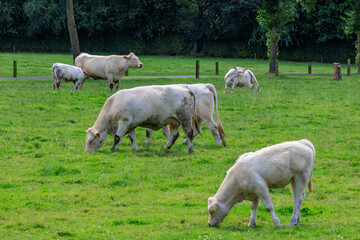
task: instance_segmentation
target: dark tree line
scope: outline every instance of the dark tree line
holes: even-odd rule
[[[213,56],[236,57],[253,57],[255,53],[260,57],[267,58],[271,53],[284,59],[307,61],[320,59],[323,55],[325,61],[340,61],[357,55],[355,45],[357,38],[359,21],[358,0],[295,0],[291,1],[279,0],[121,0],[74,0],[74,15],[82,51],[102,51],[126,53],[131,50],[141,54],[181,54],[200,53]],[[11,51],[13,44],[18,50],[59,51],[69,51],[70,41],[67,25],[66,0],[8,0],[0,2],[0,50]],[[279,47],[272,53],[266,49],[271,44],[269,40],[272,35],[278,37],[275,43]],[[277,28],[271,31],[271,22],[269,16],[278,21]]]

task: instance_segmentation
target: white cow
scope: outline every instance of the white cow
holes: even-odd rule
[[[155,86],[144,86],[120,90],[108,98],[103,107],[94,125],[87,130],[86,145],[85,151],[90,152],[94,151],[100,148],[104,141],[105,137],[109,134],[115,137],[112,150],[116,149],[119,143],[126,133],[131,140],[133,150],[137,150],[135,135],[135,128],[139,126],[158,130],[164,126],[170,125],[170,137],[165,149],[170,149],[178,137],[181,124],[188,140],[188,153],[193,152],[193,132],[191,120],[197,118],[195,111],[195,98],[194,93],[190,90],[180,86],[173,85]]]
[[[53,86],[53,90],[59,90],[63,79],[66,82],[73,82],[74,86],[74,90],[80,90],[82,87],[87,78],[86,74],[83,73],[82,69],[78,67],[60,63],[54,63],[52,67]]]
[[[254,87],[259,91],[257,92],[261,93],[260,90],[259,85],[255,76],[250,70],[246,70],[242,68],[238,67],[234,67],[228,71],[224,78],[225,82],[225,88],[224,93],[225,93],[228,87],[232,87],[232,91],[231,93],[233,94],[235,87],[245,87],[243,86],[250,88],[253,94],[253,89]]]
[[[90,77],[94,79],[107,79],[109,87],[112,92],[115,83],[116,90],[118,90],[119,82],[123,77],[126,71],[130,68],[142,68],[143,64],[139,60],[137,56],[133,52],[128,55],[118,55],[102,56],[92,55],[85,53],[81,53],[75,60],[75,65],[83,69],[84,72]]]
[[[217,100],[217,94],[214,85],[210,84],[205,84],[199,83],[201,84],[189,84],[179,85],[190,89],[195,93],[196,109],[196,113],[198,117],[199,129],[202,121],[204,122],[207,127],[212,133],[214,138],[217,145],[222,145],[226,146],[225,135],[222,125],[220,121],[218,113]],[[146,137],[147,135],[146,143],[149,144],[151,140],[152,130],[150,129],[146,129]],[[169,139],[169,130],[167,126],[162,128],[163,134]],[[199,133],[193,125],[194,131],[194,137]],[[215,107],[216,123],[213,118],[214,106]]]
[[[280,225],[280,219],[275,215],[274,206],[270,196],[269,189],[276,189],[283,188],[291,182],[292,191],[294,199],[294,207],[292,216],[289,225],[297,225],[300,221],[300,211],[302,203],[305,198],[306,185],[312,194],[312,173],[314,164],[315,152],[314,145],[309,141],[305,139],[299,141],[286,142],[264,148],[255,152],[246,153],[240,156],[234,166],[229,169],[225,178],[214,197],[209,197],[208,202],[209,219],[208,223],[210,227],[221,223],[235,204],[247,200],[251,200],[251,214],[249,226],[253,227],[256,223],[256,217],[259,200],[261,200],[266,210],[271,214],[274,225]]]

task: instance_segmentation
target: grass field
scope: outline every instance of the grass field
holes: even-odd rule
[[[225,58],[208,58],[199,56],[193,57],[180,56],[176,57],[156,56],[139,56],[140,61],[144,64],[143,68],[128,71],[130,76],[195,76],[195,63],[197,59],[200,60],[200,75],[215,75],[215,62],[219,62],[219,74],[223,76],[233,66],[240,66],[251,70],[256,74],[266,74],[268,71],[268,61],[264,60]],[[18,71],[17,78],[29,78],[31,77],[46,78],[51,78],[51,65],[56,62],[72,64],[72,55],[68,54],[50,54],[28,53],[0,53],[0,78],[11,78],[13,75],[13,61],[17,60],[17,67]],[[308,69],[307,63],[299,62],[293,62],[281,61],[279,64],[280,74],[308,74]],[[333,74],[333,64],[312,63],[312,74]],[[351,68],[353,73],[356,73],[356,68],[354,64]],[[343,69],[342,74],[346,73],[346,65],[343,65]]]
[[[61,91],[52,92],[52,80],[0,81],[0,239],[359,239],[360,206],[360,109],[359,76],[344,77],[343,81],[333,81],[331,76],[280,77],[257,77],[263,94],[252,93],[249,89],[235,89],[234,94],[223,94],[224,82],[219,78],[189,78],[123,79],[120,83],[120,89],[143,85],[208,82],[214,84],[218,92],[219,112],[227,138],[228,147],[217,146],[208,129],[202,125],[202,135],[194,138],[194,154],[186,154],[187,145],[182,143],[184,136],[183,132],[171,150],[165,151],[166,140],[160,132],[154,132],[151,145],[145,145],[145,129],[136,129],[139,151],[133,152],[128,138],[124,138],[115,152],[109,151],[114,140],[108,136],[102,148],[94,153],[84,153],[86,129],[93,125],[105,101],[110,95],[106,81],[87,80],[82,91],[74,92],[73,85],[64,83]],[[314,193],[306,196],[301,213],[301,224],[294,227],[287,226],[292,213],[292,196],[289,188],[271,191],[276,212],[282,223],[283,227],[274,227],[270,216],[260,203],[256,228],[247,227],[250,216],[250,201],[236,205],[218,228],[208,228],[207,198],[215,194],[227,171],[234,163],[240,154],[285,141],[307,138],[315,145],[316,155],[313,175]],[[29,70],[26,77],[49,77],[48,69],[37,70],[33,76]],[[158,61],[161,57],[142,57],[144,65]],[[55,59],[53,55],[48,55],[48,68]],[[297,71],[294,66],[301,63],[289,63],[291,71]],[[254,61],[239,60],[244,62],[244,66],[250,66]],[[165,75],[159,69],[152,75]],[[136,70],[137,75],[150,70]],[[28,63],[35,64],[36,58]],[[5,69],[1,67],[1,75]]]

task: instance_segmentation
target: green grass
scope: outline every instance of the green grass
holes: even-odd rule
[[[252,70],[255,74],[266,74],[269,68],[267,60],[263,60],[226,58],[209,58],[198,56],[191,57],[181,56],[176,57],[156,56],[139,56],[140,61],[145,65],[142,69],[132,69],[128,72],[130,76],[195,76],[195,64],[196,60],[200,60],[200,75],[215,75],[215,62],[219,62],[219,74],[223,77],[232,66],[240,66]],[[16,60],[18,69],[17,78],[30,78],[34,77],[43,78],[51,78],[51,66],[56,62],[68,64],[72,64],[72,55],[68,54],[51,54],[29,53],[0,53],[0,78],[11,78],[13,75],[13,61]],[[279,66],[279,70],[281,74],[307,74],[308,70],[307,63],[299,62],[280,61]],[[312,63],[312,74],[333,74],[333,64]],[[355,73],[356,69],[355,65],[352,65],[352,72]],[[346,73],[346,65],[343,65],[343,73]]]
[[[217,146],[210,132],[202,125],[202,136],[195,137],[193,154],[186,154],[187,145],[181,143],[184,137],[183,132],[171,150],[165,151],[166,139],[160,132],[154,132],[151,145],[145,145],[145,129],[137,129],[138,152],[132,151],[129,139],[125,137],[115,152],[110,151],[114,139],[108,137],[100,150],[93,153],[84,153],[86,129],[94,123],[106,99],[111,95],[105,81],[87,80],[82,91],[74,92],[72,84],[63,83],[61,91],[53,92],[51,80],[13,81],[0,81],[0,239],[359,239],[360,193],[360,133],[360,100],[358,76],[344,77],[343,81],[333,81],[331,76],[281,77],[257,77],[263,94],[252,94],[249,89],[235,89],[234,94],[223,94],[224,84],[223,79],[215,78],[159,79],[123,79],[120,83],[120,89],[143,85],[210,82],[218,89],[219,112],[227,138],[228,147]],[[274,227],[270,216],[260,203],[256,228],[247,227],[250,216],[250,203],[246,202],[236,205],[218,228],[208,228],[207,198],[215,194],[227,171],[234,163],[240,154],[284,141],[303,139],[310,139],[317,149],[313,176],[314,192],[310,197],[308,192],[302,208],[301,224],[295,227],[287,227],[292,211],[292,196],[289,188],[271,191],[275,209],[282,223],[283,227]],[[154,62],[163,57],[143,57],[144,64]],[[241,60],[245,66],[251,65],[252,61]],[[49,67],[53,59],[53,55],[49,55]],[[147,72],[145,68],[136,73]],[[164,75],[161,71],[155,75]]]

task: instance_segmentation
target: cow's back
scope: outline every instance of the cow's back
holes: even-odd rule
[[[120,90],[109,98],[103,107],[104,111],[108,113],[110,118],[114,121],[116,121],[121,117],[131,118],[133,125],[158,129],[167,124],[163,123],[170,121],[170,118],[176,119],[181,121],[181,114],[185,114],[192,115],[191,108],[194,103],[194,99],[190,90],[180,86],[172,85],[159,86],[153,85],[155,86],[144,86]]]
[[[90,54],[85,53],[81,53],[80,55],[75,58],[75,66],[82,68],[85,74],[95,79],[106,79],[107,77],[105,71],[106,62],[107,56],[90,55]]]
[[[307,174],[311,174],[314,163],[314,151],[309,145],[305,144],[301,140],[299,141],[286,142],[267,147],[251,153],[246,153],[238,158],[236,165],[237,172],[248,171],[245,169],[252,169],[253,174],[257,175],[266,180],[270,188],[282,188],[286,186],[295,175]],[[312,145],[307,139],[306,141]]]

